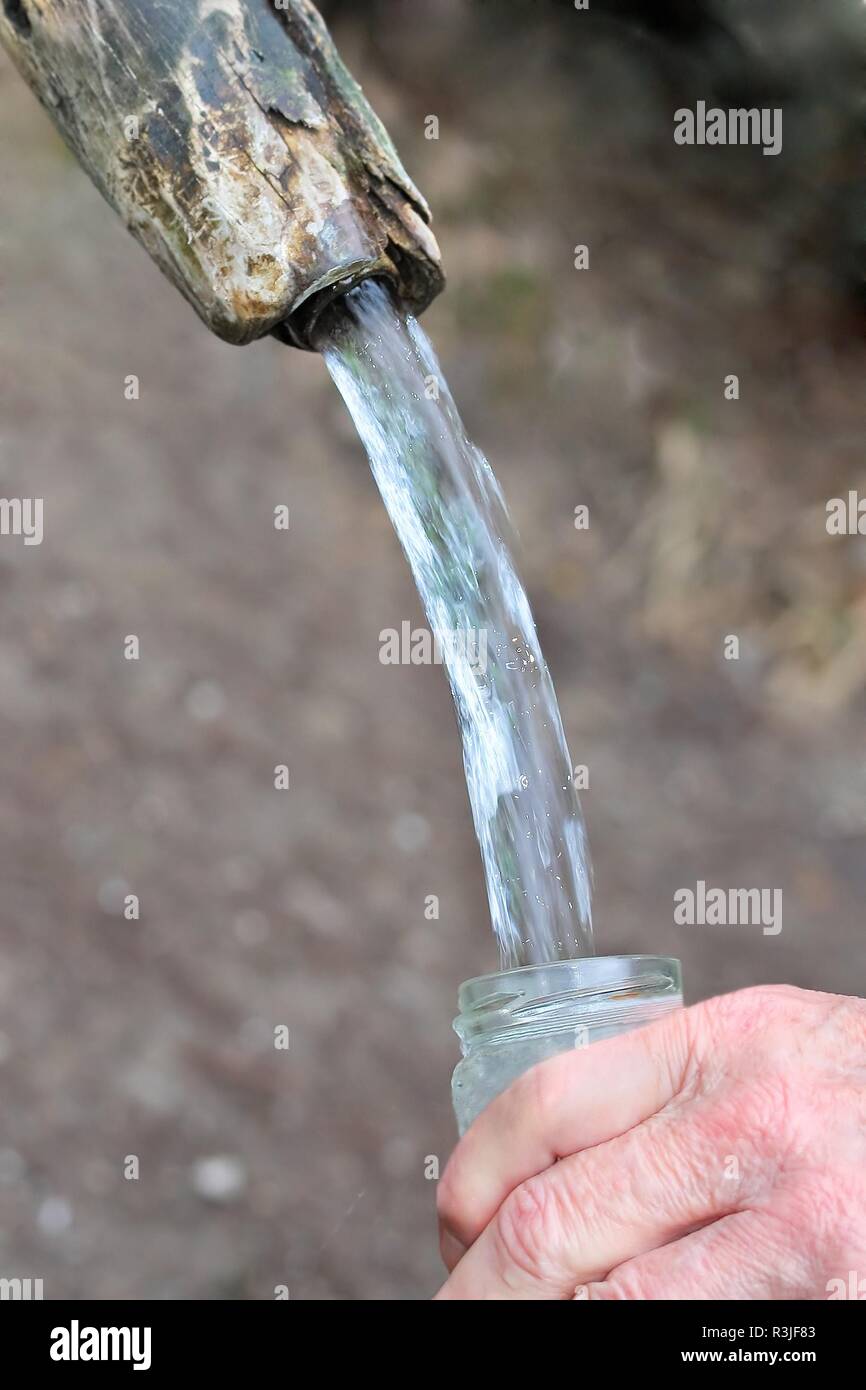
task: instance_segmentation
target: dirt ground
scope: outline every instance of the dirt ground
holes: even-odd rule
[[[440,1280],[429,1156],[444,1163],[455,1139],[449,1096],[457,984],[496,967],[448,691],[441,669],[381,666],[379,631],[423,616],[350,424],[319,359],[266,341],[240,350],[213,340],[105,207],[5,58],[0,64],[0,489],[46,499],[43,545],[0,540],[0,1275],[44,1278],[46,1297],[268,1299],[281,1284],[297,1299],[426,1299]],[[788,141],[782,155],[675,147],[670,116],[680,93],[708,95],[722,49],[677,49],[555,6],[416,1],[336,7],[335,36],[433,207],[450,286],[425,319],[471,432],[493,461],[521,536],[525,572],[575,760],[591,768],[584,802],[595,866],[597,947],[679,955],[690,1001],[765,980],[860,993],[866,964],[861,902],[866,888],[866,539],[827,536],[825,501],[865,484],[863,401],[866,354],[846,229],[847,191],[863,155],[851,140],[845,91],[814,32],[771,66],[784,91]],[[783,930],[675,926],[672,894],[696,882],[784,890]],[[274,531],[273,506],[291,506],[291,531]],[[290,766],[291,791],[273,790],[274,764]],[[141,920],[124,920],[125,894],[140,896]],[[590,270],[573,269],[575,245],[590,246]],[[126,635],[140,637],[140,661],[124,660]],[[440,920],[424,920],[426,895],[440,896]],[[723,659],[726,636],[740,637],[740,660]],[[123,397],[129,373],[141,378],[140,400]],[[573,527],[577,505],[590,506],[589,531]],[[740,400],[724,399],[729,373],[740,376]],[[277,1025],[289,1027],[289,1050],[274,1051]],[[439,140],[424,139],[428,114],[440,117]]]

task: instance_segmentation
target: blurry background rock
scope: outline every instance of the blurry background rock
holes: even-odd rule
[[[497,967],[446,681],[441,669],[380,665],[379,631],[423,617],[357,440],[319,360],[266,342],[237,350],[212,339],[99,200],[8,63],[1,61],[0,493],[45,497],[43,545],[0,542],[4,637],[0,654],[0,1275],[44,1277],[46,1297],[273,1298],[424,1298],[439,1281],[430,1155],[443,1166],[455,1136],[447,1086],[457,1047],[449,1029],[459,981]],[[656,6],[651,30],[635,4],[358,0],[322,6],[344,53],[432,206],[451,286],[425,319],[472,434],[492,459],[523,540],[523,564],[576,762],[591,768],[584,801],[596,871],[598,948],[681,955],[690,999],[771,979],[838,991],[863,989],[866,868],[866,539],[827,536],[825,502],[865,484],[860,234],[864,218],[860,5],[798,1]],[[675,146],[672,111],[697,100],[784,106],[784,152]],[[701,878],[714,885],[784,889],[784,930],[673,926],[673,892]],[[290,767],[291,790],[273,790],[276,763]],[[590,270],[573,270],[575,244],[590,246]],[[272,526],[279,503],[292,509],[288,533]],[[140,637],[140,661],[123,659],[126,635]],[[723,660],[727,635],[740,636],[740,660]],[[124,399],[126,375],[140,377],[140,400]],[[589,531],[573,528],[579,504],[590,506]],[[140,920],[123,915],[128,893],[140,897]],[[723,397],[730,373],[740,376],[740,400]],[[424,139],[429,114],[439,117],[439,140]]]

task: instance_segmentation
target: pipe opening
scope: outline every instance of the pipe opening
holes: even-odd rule
[[[3,0],[4,13],[14,27],[24,36],[29,36],[32,31],[32,25],[23,0]]]
[[[313,293],[284,321],[272,330],[272,335],[285,344],[311,351],[317,351],[316,330],[323,313],[332,305],[346,296],[349,292],[368,279],[377,279],[386,283],[396,292],[397,288],[396,276],[381,266],[369,266],[361,270],[351,273]]]

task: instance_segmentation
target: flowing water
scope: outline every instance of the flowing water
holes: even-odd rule
[[[485,458],[468,439],[428,338],[415,319],[399,313],[384,285],[367,280],[323,316],[317,344],[355,422],[385,504],[410,565],[450,681],[461,734],[468,791],[483,862],[491,914],[503,969],[592,954],[591,879],[585,832],[557,702],[524,589],[514,567],[506,512],[498,484]]]

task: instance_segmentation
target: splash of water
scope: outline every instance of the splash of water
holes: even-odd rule
[[[554,688],[540,649],[528,601],[511,556],[510,528],[499,486],[485,458],[468,439],[427,336],[416,321],[397,310],[385,286],[369,280],[338,302],[322,319],[316,343],[351,414],[368,455],[377,484],[407,558],[448,673],[462,739],[467,786],[486,879],[491,915],[503,969],[592,954],[591,877],[585,832]]]

